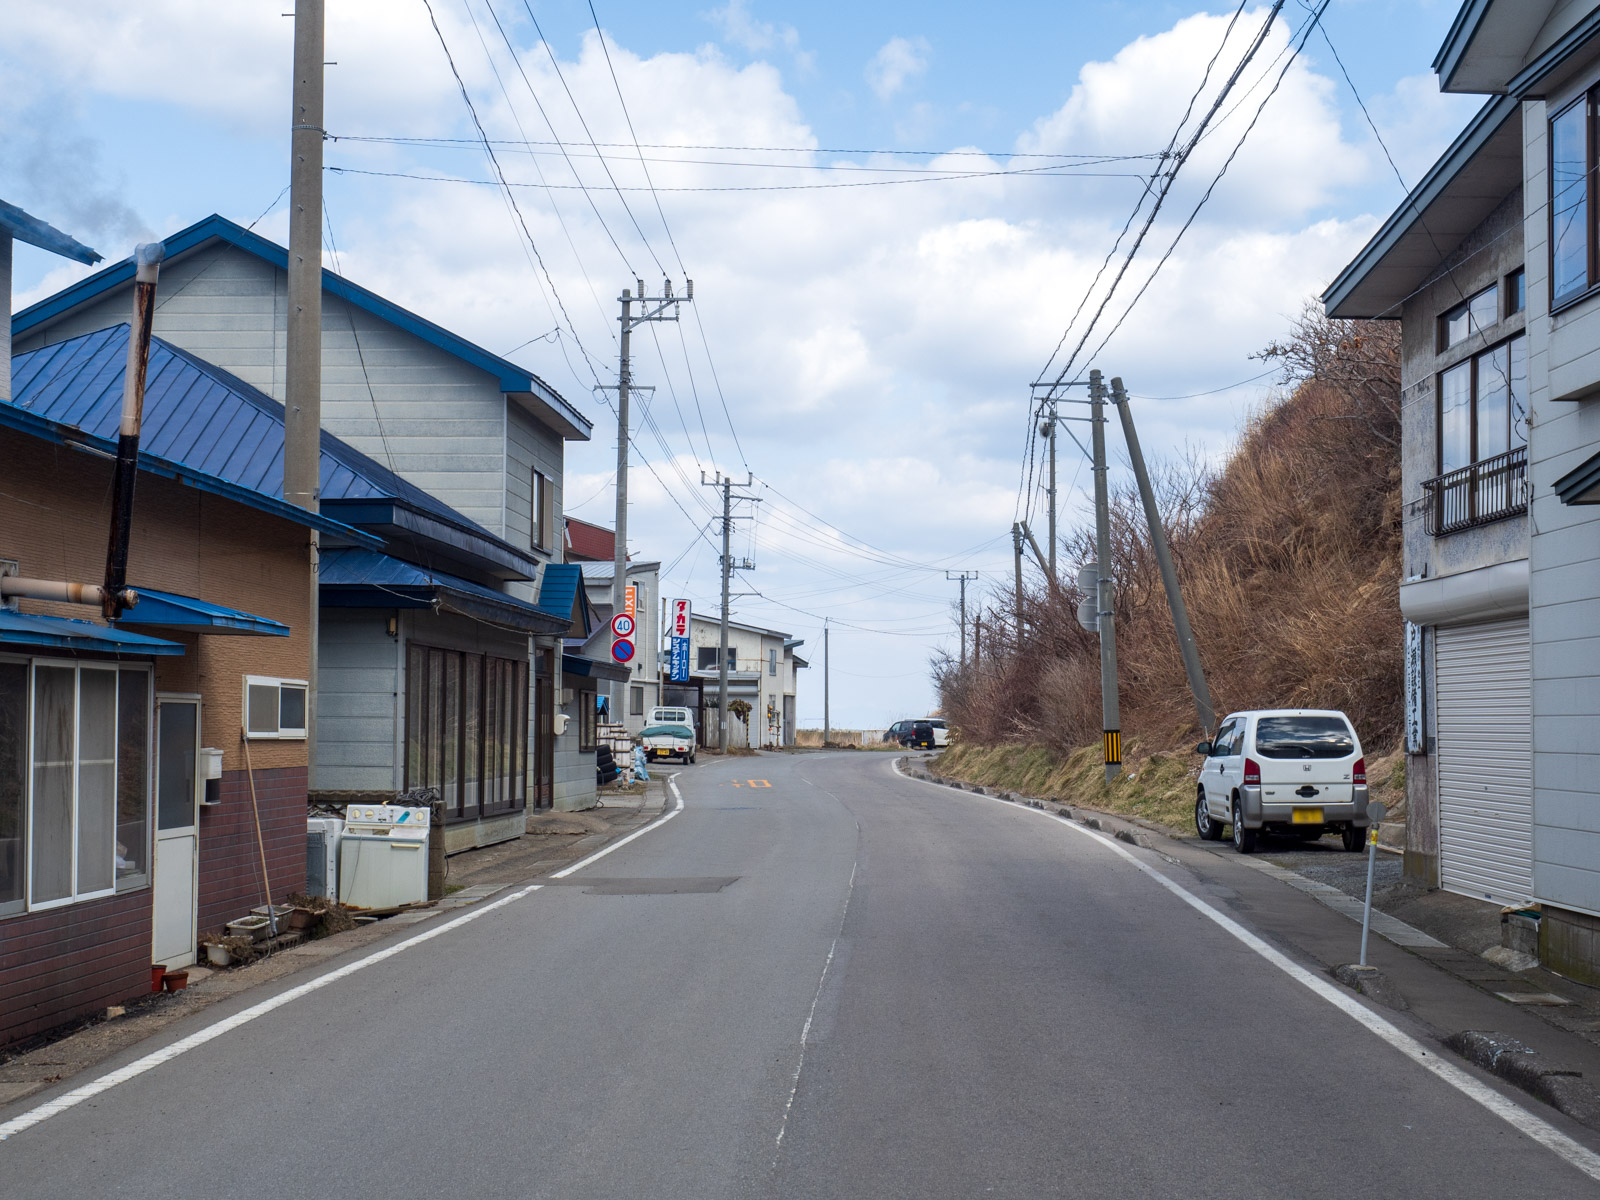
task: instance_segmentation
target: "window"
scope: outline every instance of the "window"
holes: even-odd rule
[[[1524,447],[1527,441],[1527,383],[1526,338],[1520,335],[1445,370],[1439,377],[1439,472],[1441,476]]]
[[[1498,285],[1492,285],[1468,299],[1440,319],[1440,350],[1448,349],[1473,335],[1480,333],[1498,322]]]
[[[578,691],[579,717],[579,752],[590,752],[598,748],[598,722],[599,698],[594,690]]]
[[[1355,754],[1355,746],[1348,724],[1338,716],[1300,716],[1262,717],[1257,725],[1255,747],[1260,757],[1276,759],[1339,759]]]
[[[716,669],[718,665],[718,655],[720,647],[715,646],[697,648],[697,669]],[[730,671],[736,670],[737,656],[736,648],[730,646],[728,650],[728,667]]]
[[[1525,270],[1520,268],[1506,276],[1506,316],[1511,316],[1524,311],[1526,307],[1526,291]]]
[[[1591,98],[1584,96],[1551,119],[1549,135],[1551,300],[1553,304],[1585,292],[1594,277],[1591,228],[1593,219],[1592,174],[1595,158],[1589,115]]]
[[[145,884],[148,859],[150,682],[148,670],[114,665],[10,660],[0,663],[0,912],[49,908]]]
[[[269,677],[245,676],[245,727],[250,740],[277,739],[304,739],[306,735],[307,705],[307,681]]]
[[[517,809],[525,806],[528,729],[528,662],[413,644],[407,646],[406,788],[437,787],[449,818],[468,819]]]
[[[631,686],[630,691],[630,715],[642,716],[644,712],[644,688],[640,686]]]
[[[535,469],[532,473],[531,502],[531,540],[533,548],[547,551],[551,549],[551,538],[554,522],[553,491],[550,478]]]
[[[1212,741],[1211,755],[1219,757],[1226,756],[1229,752],[1230,741],[1236,728],[1236,722],[1227,720],[1218,730]]]
[[[777,650],[774,648],[769,648],[769,661],[768,670],[769,676],[776,676],[778,672],[777,657]]]

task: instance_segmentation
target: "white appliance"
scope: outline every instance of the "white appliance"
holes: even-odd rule
[[[318,817],[308,819],[306,895],[333,898],[338,898],[339,850],[344,823],[340,818]]]
[[[354,805],[347,807],[341,840],[337,892],[341,903],[354,908],[383,909],[427,900],[429,809],[387,805]]]

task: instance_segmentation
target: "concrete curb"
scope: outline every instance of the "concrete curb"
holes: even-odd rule
[[[1548,1104],[1590,1128],[1600,1129],[1600,1094],[1584,1080],[1581,1073],[1541,1059],[1537,1052],[1516,1039],[1497,1032],[1468,1030],[1452,1035],[1444,1041],[1447,1046],[1469,1061]]]

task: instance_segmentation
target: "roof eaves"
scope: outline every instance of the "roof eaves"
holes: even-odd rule
[[[61,256],[86,264],[102,261],[102,255],[51,225],[16,206],[0,200],[0,227],[16,239]]]
[[[1321,298],[1325,308],[1330,313],[1346,300],[1421,216],[1422,212],[1441,195],[1455,176],[1518,109],[1519,101],[1511,95],[1500,95],[1488,100],[1467,126],[1356,257],[1325,290]]]
[[[1597,454],[1554,482],[1552,488],[1564,504],[1572,505],[1600,504],[1600,454]]]
[[[1521,100],[1543,98],[1534,94],[1539,85],[1575,55],[1588,47],[1590,42],[1600,31],[1600,9],[1596,9],[1581,19],[1560,38],[1509,81],[1507,88],[1508,94]]]
[[[1471,44],[1493,0],[1466,0],[1457,14],[1432,63],[1432,69],[1439,75],[1441,90],[1447,90],[1456,70]]]

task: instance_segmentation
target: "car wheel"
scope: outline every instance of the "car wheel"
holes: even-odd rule
[[[1357,852],[1363,849],[1366,843],[1367,835],[1367,830],[1353,825],[1347,825],[1341,832],[1342,845],[1345,850],[1351,852]]]
[[[1255,852],[1259,831],[1246,829],[1243,825],[1241,803],[1237,796],[1233,799],[1231,811],[1234,847],[1240,854],[1249,854]]]
[[[1202,788],[1198,793],[1195,810],[1195,823],[1198,834],[1204,841],[1219,841],[1222,836],[1222,825],[1211,816],[1207,808],[1205,795]]]

